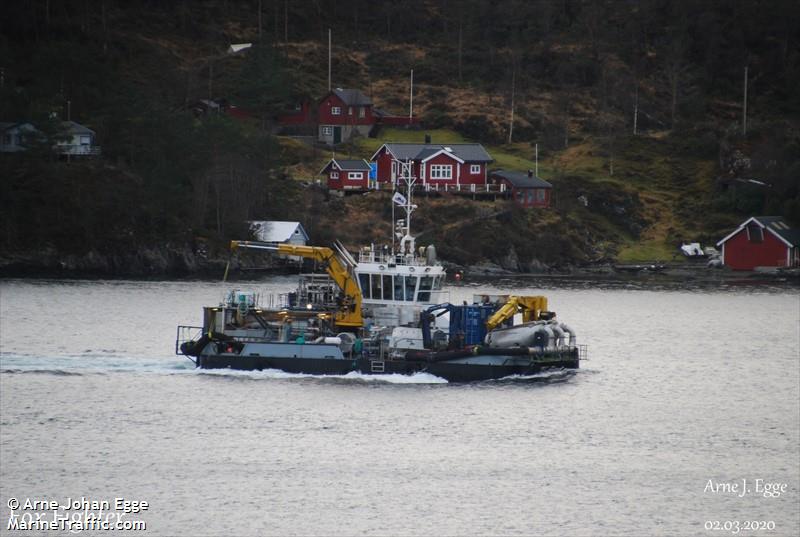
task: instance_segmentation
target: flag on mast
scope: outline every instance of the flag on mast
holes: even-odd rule
[[[401,206],[406,204],[407,202],[406,198],[399,192],[395,192],[394,196],[392,197],[392,201],[396,204]]]

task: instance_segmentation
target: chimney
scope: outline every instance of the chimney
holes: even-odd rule
[[[529,169],[527,173],[528,178],[533,178],[533,170],[531,170]]]
[[[429,134],[425,134],[425,144],[431,144],[431,135]]]

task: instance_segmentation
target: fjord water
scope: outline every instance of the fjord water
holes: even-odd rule
[[[578,372],[558,371],[533,378],[455,386],[430,376],[325,378],[266,372],[196,371],[187,359],[173,354],[175,324],[198,325],[202,306],[218,302],[228,286],[207,282],[80,282],[16,280],[0,282],[0,521],[5,532],[9,498],[112,500],[118,497],[150,503],[141,517],[152,535],[726,535],[732,531],[706,530],[708,521],[774,521],[774,530],[747,531],[743,535],[797,535],[800,531],[800,333],[800,296],[796,287],[747,287],[668,289],[603,288],[591,283],[539,287],[530,280],[495,281],[449,288],[456,303],[477,293],[547,294],[551,306],[589,348],[589,359]],[[754,488],[755,479],[788,484],[779,497],[708,490],[708,483],[740,483]],[[238,286],[269,293],[289,291],[294,280],[282,277]]]

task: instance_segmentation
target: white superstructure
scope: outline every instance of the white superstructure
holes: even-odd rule
[[[373,318],[375,324],[383,326],[397,326],[418,322],[420,311],[427,306],[448,301],[448,293],[442,290],[446,274],[444,267],[437,263],[435,248],[431,245],[415,249],[415,239],[411,234],[411,216],[416,206],[412,202],[413,185],[415,181],[410,163],[398,162],[398,168],[402,171],[399,181],[407,187],[406,196],[397,190],[392,199],[393,204],[404,211],[405,218],[395,221],[395,236],[399,243],[399,248],[371,245],[360,250],[355,268],[362,294],[365,316]]]

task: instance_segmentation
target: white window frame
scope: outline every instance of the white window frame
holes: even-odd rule
[[[351,106],[349,107],[348,108],[348,115],[351,116],[353,115],[353,107]]]
[[[337,171],[332,171],[330,174],[331,179],[338,179],[339,177],[339,172]]]
[[[429,179],[434,180],[449,180],[453,179],[453,166],[448,164],[431,164],[430,167]]]
[[[342,111],[341,107],[336,106],[332,106],[331,109],[331,114],[336,116],[341,115]]]
[[[323,126],[321,127],[322,131],[322,135],[325,136],[332,136],[333,134],[333,127],[331,126]]]
[[[348,179],[351,180],[363,180],[363,172],[348,172]]]
[[[366,112],[366,107],[361,106],[360,108],[359,106],[359,112],[358,117],[361,118],[365,118]]]
[[[480,169],[480,165],[478,164],[471,164],[470,167],[470,173],[474,175],[475,174],[479,174],[481,170]]]
[[[545,202],[546,198],[545,189],[537,189],[536,197],[536,201],[541,202]]]

